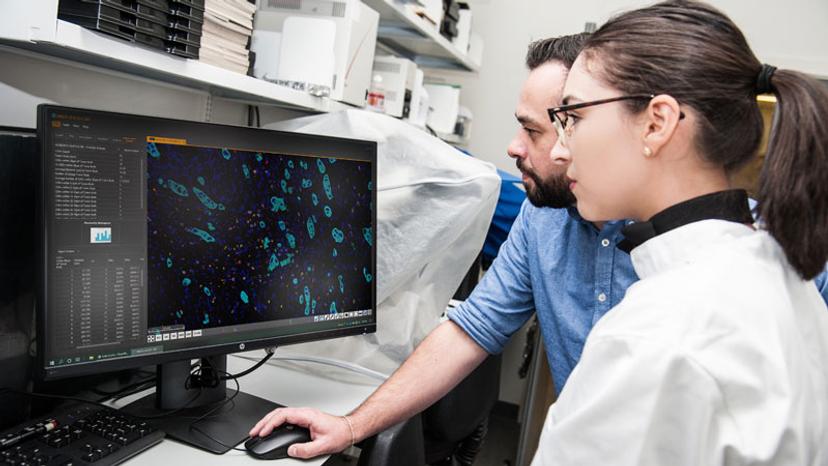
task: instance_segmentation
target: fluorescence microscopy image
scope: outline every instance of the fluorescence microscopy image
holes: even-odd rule
[[[148,266],[148,290],[149,328],[183,324],[187,330],[210,328],[372,308],[372,203],[371,166],[369,162],[263,153],[172,144],[147,143]]]

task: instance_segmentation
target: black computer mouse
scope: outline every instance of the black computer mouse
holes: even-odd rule
[[[256,436],[245,442],[245,446],[247,453],[254,457],[261,459],[280,459],[289,457],[287,451],[289,446],[298,443],[303,443],[311,441],[310,433],[308,429],[290,424],[284,424],[274,429],[269,435],[262,437]]]

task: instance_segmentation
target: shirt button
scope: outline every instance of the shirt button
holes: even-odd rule
[[[608,247],[610,245],[610,241],[606,238],[602,240],[601,243],[603,247]]]
[[[604,293],[600,293],[597,298],[598,298],[599,302],[603,303],[604,302],[607,300],[607,296]]]

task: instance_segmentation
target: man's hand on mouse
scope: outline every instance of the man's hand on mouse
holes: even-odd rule
[[[351,446],[352,434],[347,420],[339,416],[333,416],[311,408],[277,408],[269,413],[253,427],[249,433],[250,437],[269,435],[275,428],[285,423],[293,424],[307,428],[310,432],[311,442],[295,444],[289,447],[288,456],[305,459],[327,454],[338,453]]]

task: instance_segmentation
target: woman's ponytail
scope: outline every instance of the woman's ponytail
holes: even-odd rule
[[[816,80],[798,72],[779,70],[768,76],[768,83],[777,98],[777,105],[772,124],[765,162],[760,176],[758,213],[768,231],[782,246],[791,265],[805,279],[812,279],[823,270],[828,259],[828,88]],[[767,68],[762,68],[766,75]]]

